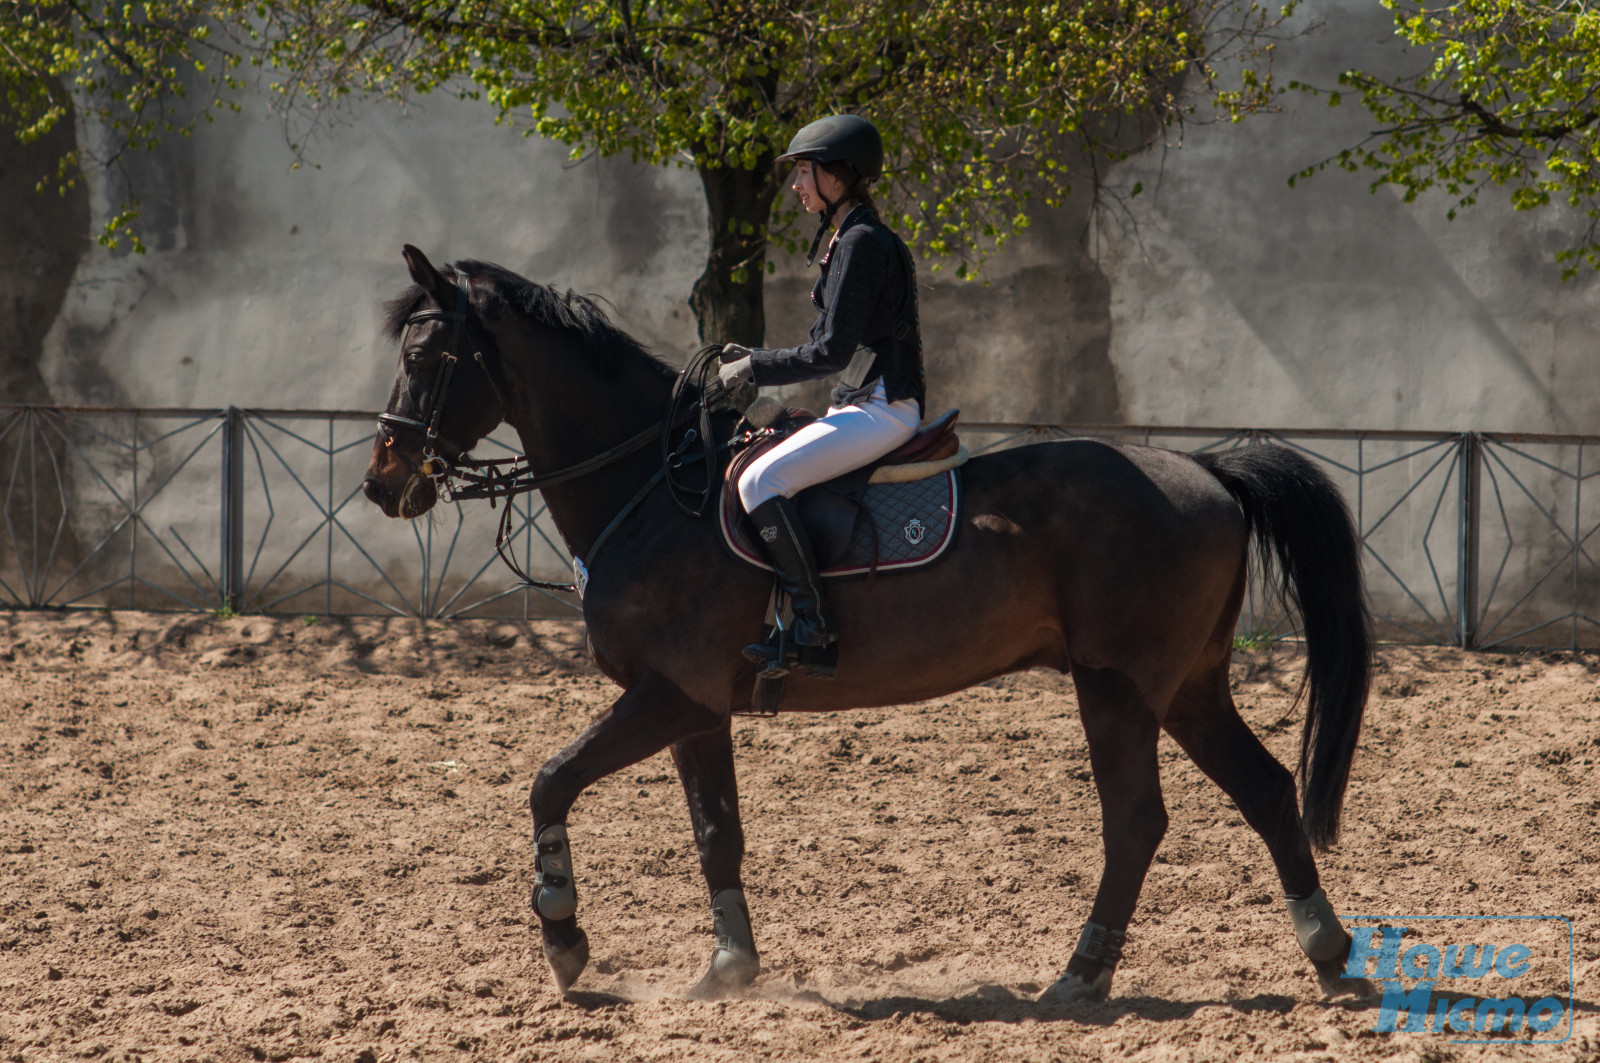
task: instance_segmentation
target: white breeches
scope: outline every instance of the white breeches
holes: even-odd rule
[[[920,410],[915,398],[888,403],[881,379],[868,403],[829,409],[826,415],[787,437],[752,463],[740,476],[737,489],[746,512],[777,496],[792,498],[800,491],[866,465],[910,440],[920,425]]]

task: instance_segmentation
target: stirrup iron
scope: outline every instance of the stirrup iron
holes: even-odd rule
[[[752,662],[763,666],[757,673],[758,678],[777,679],[794,672],[820,679],[831,679],[836,676],[838,652],[836,637],[823,645],[796,644],[788,629],[773,629],[768,641],[748,644],[742,649],[742,655]]]

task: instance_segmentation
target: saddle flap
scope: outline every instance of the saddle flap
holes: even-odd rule
[[[739,451],[726,465],[724,471],[724,481],[729,489],[736,490],[739,477],[753,460],[775,444],[780,437],[761,439]],[[809,411],[801,408],[787,408],[773,423],[782,428],[782,435],[786,435],[817,420],[816,416]]]
[[[818,566],[827,567],[840,559],[854,538],[855,526],[861,510],[859,496],[851,497],[826,484],[802,490],[795,499],[801,521],[809,535]]]

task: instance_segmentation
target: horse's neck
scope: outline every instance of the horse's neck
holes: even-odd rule
[[[611,389],[611,393],[586,396],[552,390],[536,410],[523,410],[511,421],[521,439],[533,473],[546,476],[592,458],[635,437],[666,416],[670,387],[650,388]],[[542,492],[543,500],[565,544],[576,557],[585,558],[601,532],[660,464],[658,447],[647,445],[644,449],[570,481],[552,486]]]

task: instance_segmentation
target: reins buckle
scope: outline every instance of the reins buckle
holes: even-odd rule
[[[673,468],[681,468],[685,465],[684,456],[688,450],[699,437],[697,429],[691,427],[686,432],[683,438],[669,456],[668,461],[669,466]]]

